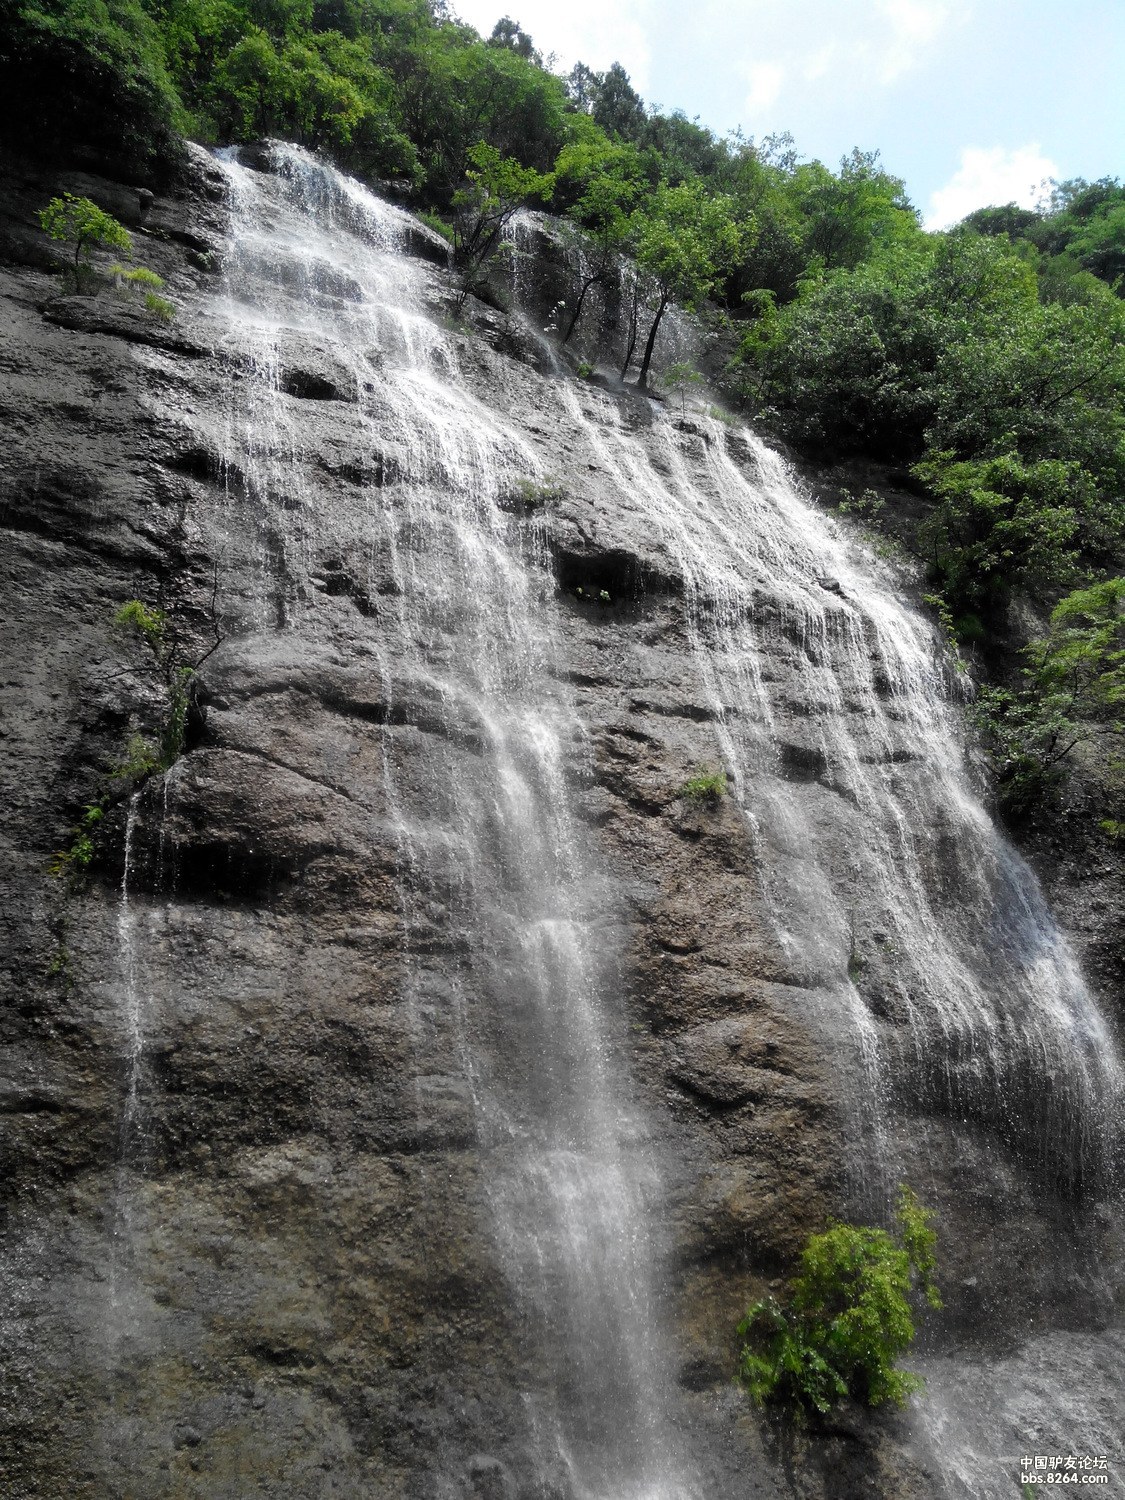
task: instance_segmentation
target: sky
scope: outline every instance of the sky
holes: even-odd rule
[[[500,15],[511,15],[563,72],[579,59],[598,71],[619,60],[646,101],[683,112],[721,135],[738,127],[751,138],[790,130],[800,155],[834,165],[853,147],[879,151],[885,168],[901,178],[929,228],[941,228],[990,203],[1034,204],[1046,178],[1125,176],[1125,0],[510,0],[452,0],[458,16],[487,35]]]

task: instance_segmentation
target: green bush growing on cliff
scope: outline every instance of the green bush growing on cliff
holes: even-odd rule
[[[756,1402],[785,1404],[800,1418],[823,1414],[848,1394],[874,1407],[887,1402],[900,1405],[923,1384],[917,1375],[897,1368],[897,1360],[911,1344],[916,1331],[911,1303],[920,1300],[936,1310],[942,1304],[934,1279],[937,1245],[930,1214],[906,1185],[900,1185],[893,1232],[834,1222],[825,1232],[811,1236],[800,1257],[800,1270],[790,1283],[786,1305],[771,1297],[751,1305],[737,1332],[742,1341],[737,1378]]]
[[[687,781],[680,790],[680,795],[689,801],[699,804],[715,805],[727,792],[727,779],[724,771],[703,772]]]
[[[1101,827],[1114,837],[1125,792],[1125,578],[1113,578],[1079,589],[1064,597],[1052,611],[1049,634],[1025,648],[1024,688],[984,688],[978,695],[974,713],[998,776],[1001,800],[1006,810],[1019,815],[1041,800],[1046,791],[1063,779],[1077,755],[1086,754],[1107,814]]]
[[[93,248],[115,249],[126,255],[132,255],[132,239],[127,229],[88,198],[65,193],[60,197],[53,198],[39,214],[40,225],[50,239],[73,247],[73,274],[75,285],[80,287],[91,279],[90,254]]]
[[[108,274],[113,277],[116,289],[124,295],[128,296],[135,292],[140,293],[145,310],[162,321],[170,321],[175,313],[174,304],[159,294],[164,285],[163,278],[149,268],[142,266],[127,268],[119,264],[110,266]]]
[[[152,770],[168,770],[179,757],[183,750],[191,697],[191,684],[195,668],[180,661],[174,635],[169,639],[167,615],[160,608],[147,606],[142,600],[132,599],[119,608],[114,617],[114,624],[136,633],[150,649],[163,679],[168,701],[168,710],[160,735],[158,756],[138,759],[136,767],[136,774],[149,774]]]

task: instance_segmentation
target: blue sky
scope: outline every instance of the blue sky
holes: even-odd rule
[[[683,110],[721,134],[739,125],[751,137],[789,129],[801,154],[834,163],[853,146],[880,150],[885,167],[900,176],[931,227],[940,227],[989,202],[1032,202],[1043,178],[1121,176],[1125,171],[1125,0],[510,0],[452,0],[458,15],[487,35],[499,15],[511,14],[564,71],[578,58],[600,70],[619,60],[647,101]]]

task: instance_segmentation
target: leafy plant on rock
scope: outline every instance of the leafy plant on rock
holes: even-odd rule
[[[67,848],[56,852],[52,857],[49,868],[51,874],[57,878],[68,878],[73,888],[81,885],[96,853],[96,833],[105,811],[104,800],[87,805],[80,820],[70,831],[71,841]]]
[[[715,805],[725,795],[727,788],[726,772],[720,771],[701,773],[687,781],[680,790],[680,795],[689,801],[699,804]]]
[[[874,1407],[888,1402],[900,1406],[923,1385],[919,1377],[896,1364],[916,1336],[912,1302],[940,1309],[941,1299],[935,1283],[936,1241],[930,1214],[906,1185],[899,1186],[894,1231],[836,1223],[807,1241],[785,1305],[771,1297],[752,1304],[737,1330],[742,1341],[738,1380],[757,1403],[781,1403],[800,1418],[826,1414],[838,1401],[849,1395]]]
[[[195,668],[183,664],[179,659],[175,640],[169,638],[166,613],[158,608],[148,606],[141,600],[134,599],[126,602],[115,614],[114,623],[138,634],[150,649],[163,678],[168,700],[168,709],[159,742],[159,752],[155,765],[145,765],[142,775],[154,769],[168,770],[182,753],[190,703],[190,685]]]
[[[40,225],[51,240],[73,247],[73,277],[76,286],[82,286],[91,280],[90,253],[94,247],[116,250],[125,255],[132,255],[132,238],[126,227],[87,198],[66,193],[52,199],[39,215]]]
[[[988,688],[979,692],[974,712],[999,776],[1001,801],[1009,812],[1023,813],[1065,776],[1070,764],[1083,747],[1099,746],[1096,770],[1107,799],[1120,799],[1125,789],[1125,578],[1110,578],[1077,590],[1063,598],[1052,612],[1049,634],[1025,649],[1024,689]],[[1112,835],[1119,820],[1114,816],[1103,820],[1104,830]]]

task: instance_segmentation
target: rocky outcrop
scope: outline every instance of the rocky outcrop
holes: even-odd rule
[[[8,603],[1,692],[6,785],[2,1018],[7,1400],[0,1496],[568,1496],[565,1471],[537,1478],[523,1396],[545,1377],[500,1271],[486,1204],[497,1157],[476,1107],[461,1010],[475,960],[456,852],[418,873],[403,848],[446,825],[451,797],[477,780],[490,727],[434,684],[464,625],[448,600],[429,600],[427,662],[408,659],[398,497],[413,460],[389,416],[375,448],[365,419],[380,403],[313,333],[281,334],[270,443],[287,458],[255,478],[232,456],[230,393],[255,379],[252,354],[221,318],[226,219],[222,184],[201,155],[183,199],[136,202],[138,253],[164,277],[177,314],[165,325],[115,297],[61,298],[33,215],[62,182],[16,166],[3,179],[0,506]],[[980,1476],[941,1470],[934,1442],[967,1364],[994,1372],[994,1454],[1076,1438],[1044,1429],[1020,1390],[1019,1340],[1043,1372],[1078,1327],[1097,1354],[1071,1381],[1105,1431],[1104,1391],[1118,1369],[1104,1270],[1113,1232],[1100,1203],[1056,1192],[986,1118],[961,1118],[906,1088],[885,1121],[887,1155],[940,1210],[947,1311],[922,1356],[936,1394],[932,1416],[847,1413],[825,1433],[801,1433],[761,1420],[731,1383],[739,1312],[787,1273],[804,1238],[835,1214],[880,1206],[884,1187],[864,1143],[871,1090],[851,1040],[847,955],[814,959],[779,936],[770,853],[735,795],[697,804],[684,785],[731,758],[721,687],[700,680],[689,574],[586,426],[560,418],[560,385],[519,316],[474,309],[481,336],[456,334],[465,387],[482,412],[501,411],[557,486],[548,507],[511,506],[509,544],[555,580],[562,657],[549,660],[584,731],[565,767],[583,860],[608,891],[601,927],[614,1023],[660,1175],[661,1311],[675,1331],[675,1417],[706,1497],[1003,1494],[1015,1483],[1001,1462]],[[797,789],[819,822],[860,818],[818,735],[817,687],[795,638],[770,666],[791,709],[777,727],[777,780]],[[197,664],[183,755],[145,780],[119,775],[134,735],[156,738],[169,712],[166,680],[144,642],[112,624],[119,605],[135,597],[166,610],[178,664]],[[685,419],[652,461],[669,465],[754,464],[740,438]],[[905,1026],[873,926],[860,913],[871,1011],[890,1032]],[[89,804],[105,799],[92,863],[47,873]],[[606,430],[648,433],[653,407],[626,393],[603,397]],[[87,177],[77,186],[125,218],[130,191]],[[477,596],[503,610],[503,579],[480,577]],[[333,270],[318,292],[347,301],[346,273]],[[890,745],[885,764],[909,776],[908,751]],[[842,601],[847,586],[826,575],[823,594]]]

